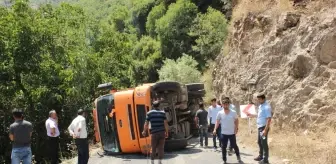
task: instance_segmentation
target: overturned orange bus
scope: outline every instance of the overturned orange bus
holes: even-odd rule
[[[147,112],[151,109],[151,103],[155,100],[160,100],[160,109],[164,110],[166,114],[169,126],[169,137],[166,139],[165,150],[173,150],[186,148],[188,139],[198,132],[193,120],[195,114],[198,109],[198,105],[205,93],[204,89],[204,85],[200,83],[196,83],[184,85],[177,82],[168,81],[149,84],[144,84],[140,86],[118,91],[112,89],[112,84],[102,84],[97,87],[101,89],[107,88],[111,89],[110,93],[99,97],[95,101],[95,109],[93,110],[95,130],[95,137],[97,142],[101,142],[103,149],[107,154],[122,153],[136,153],[140,152],[145,154],[149,152],[151,140],[150,136],[146,137],[141,134],[143,130]]]

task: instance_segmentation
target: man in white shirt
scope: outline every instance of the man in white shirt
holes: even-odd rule
[[[76,145],[78,150],[78,164],[87,164],[89,159],[89,149],[87,137],[87,133],[85,117],[86,115],[85,111],[81,109],[79,109],[77,113],[78,115],[72,122],[68,128],[70,134],[75,140]]]
[[[216,121],[216,119],[218,112],[222,110],[222,107],[218,105],[217,106],[217,102],[216,98],[215,98],[211,100],[212,105],[208,108],[208,118],[210,123],[210,127],[211,131],[213,131],[215,127]],[[217,137],[221,138],[220,137],[220,128],[221,128],[219,124],[217,131],[218,131],[218,132],[217,136],[215,133],[213,136],[213,143],[214,149],[217,149],[216,140]],[[219,146],[221,146],[221,141],[219,138]]]
[[[229,97],[224,97],[223,101],[229,101],[230,102],[229,109],[232,111],[236,112],[236,110],[235,105],[233,105]],[[233,152],[233,148],[231,144],[230,145],[230,141],[228,142],[229,150],[229,154],[230,156]]]
[[[226,155],[226,148],[229,140],[236,154],[238,162],[240,163],[241,161],[239,149],[236,142],[236,135],[238,131],[238,123],[239,125],[238,118],[236,112],[229,109],[230,104],[230,100],[224,100],[223,102],[223,106],[224,110],[220,111],[217,116],[217,120],[215,125],[215,129],[212,134],[217,134],[216,128],[218,127],[221,122],[222,148],[222,157],[225,164],[227,160]]]
[[[51,160],[51,164],[58,164],[59,162],[59,158],[58,154],[59,150],[59,137],[60,133],[58,127],[58,119],[57,114],[55,110],[51,110],[49,113],[49,117],[46,121],[45,124],[47,132],[48,140],[49,152],[49,156]]]

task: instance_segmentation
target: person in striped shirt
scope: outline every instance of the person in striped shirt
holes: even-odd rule
[[[148,128],[151,135],[151,145],[152,149],[151,160],[151,164],[154,164],[154,160],[157,150],[159,160],[159,164],[162,164],[162,161],[164,153],[164,146],[165,140],[168,136],[168,124],[165,112],[159,109],[160,103],[159,101],[154,101],[153,104],[153,109],[147,113],[146,120],[144,127],[144,131],[142,133],[143,136],[147,136],[147,134]],[[151,125],[149,129],[149,124]]]

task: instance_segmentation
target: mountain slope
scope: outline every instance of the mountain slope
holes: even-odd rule
[[[217,59],[216,67],[213,73],[215,78],[213,82],[215,90],[218,96],[222,95],[231,96],[236,104],[245,104],[252,100],[253,93],[260,92],[265,92],[272,105],[274,114],[274,124],[280,127],[287,127],[297,129],[322,129],[336,126],[336,113],[335,111],[336,101],[336,24],[335,3],[331,1],[320,2],[318,12],[312,12],[308,11],[310,5],[316,7],[317,2],[313,4],[304,3],[304,8],[295,8],[291,10],[283,10],[279,9],[282,5],[284,0],[276,3],[269,1],[260,2],[256,0],[255,4],[260,3],[258,7],[251,8],[247,11],[242,8],[236,8],[236,15],[246,12],[242,18],[237,18],[232,23],[232,30],[227,45],[229,49],[227,53],[223,52]],[[240,4],[249,3],[246,1],[241,1]]]

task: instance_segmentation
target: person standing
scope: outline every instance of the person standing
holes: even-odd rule
[[[238,117],[236,113],[236,112],[229,109],[230,101],[226,100],[224,100],[223,105],[224,110],[220,111],[217,116],[217,120],[215,125],[215,129],[213,132],[214,135],[217,134],[216,128],[218,127],[221,122],[222,147],[222,157],[225,164],[227,162],[226,153],[226,148],[229,140],[236,154],[238,162],[241,162],[240,154],[238,146],[236,142],[236,135],[238,131],[238,124],[239,126]]]
[[[160,103],[159,101],[154,101],[153,104],[153,109],[147,113],[146,117],[146,121],[144,125],[144,129],[142,133],[143,136],[147,136],[148,129],[151,135],[151,146],[152,150],[151,157],[151,164],[154,164],[154,160],[157,150],[159,160],[158,164],[162,164],[162,161],[164,153],[164,146],[165,140],[168,136],[168,124],[165,112],[159,109]],[[149,130],[149,124],[151,125]]]
[[[208,116],[210,124],[210,128],[212,132],[213,131],[215,127],[216,121],[216,119],[218,112],[222,110],[222,107],[218,105],[217,104],[216,98],[213,98],[211,101],[212,105],[208,108]],[[218,134],[213,135],[213,143],[214,149],[217,149],[216,140],[217,137],[221,138],[220,137],[220,130],[221,126],[219,125],[217,130]],[[221,141],[219,138],[219,146],[221,146]]]
[[[15,122],[9,126],[9,137],[12,142],[12,143],[11,164],[19,164],[22,160],[22,164],[31,164],[32,162],[31,140],[31,139],[33,128],[33,127],[31,123],[23,119],[23,110],[21,109],[14,109],[12,112]]]
[[[204,143],[207,148],[208,144],[208,120],[207,122],[208,112],[204,109],[204,105],[202,102],[198,104],[200,109],[196,112],[195,121],[196,124],[199,129],[200,141],[200,146],[204,147],[203,146],[203,138],[204,136],[205,141]]]
[[[268,143],[267,138],[268,140],[268,134],[270,127],[271,119],[272,115],[271,111],[271,107],[267,101],[266,103],[266,96],[263,94],[258,94],[257,97],[259,105],[258,115],[253,115],[249,113],[247,115],[250,117],[257,117],[258,137],[259,152],[259,156],[254,159],[256,161],[260,161],[263,163],[268,164],[269,162],[268,157],[269,159],[269,152]]]
[[[55,110],[51,110],[49,113],[49,117],[46,121],[45,124],[47,132],[48,140],[49,154],[51,160],[51,164],[58,164],[59,162],[59,153],[58,155],[59,149],[59,137],[60,133],[58,127],[58,119],[57,114]]]
[[[230,102],[229,109],[232,111],[236,112],[236,110],[235,105],[233,105],[229,97],[226,97],[222,100],[225,101],[229,101]],[[230,156],[233,152],[233,148],[231,143],[229,142],[228,141],[229,149],[229,154]]]
[[[89,147],[87,138],[86,119],[85,121],[86,113],[83,109],[79,109],[77,113],[78,115],[72,122],[68,128],[70,135],[75,139],[75,143],[78,150],[78,164],[87,164],[89,159]]]

